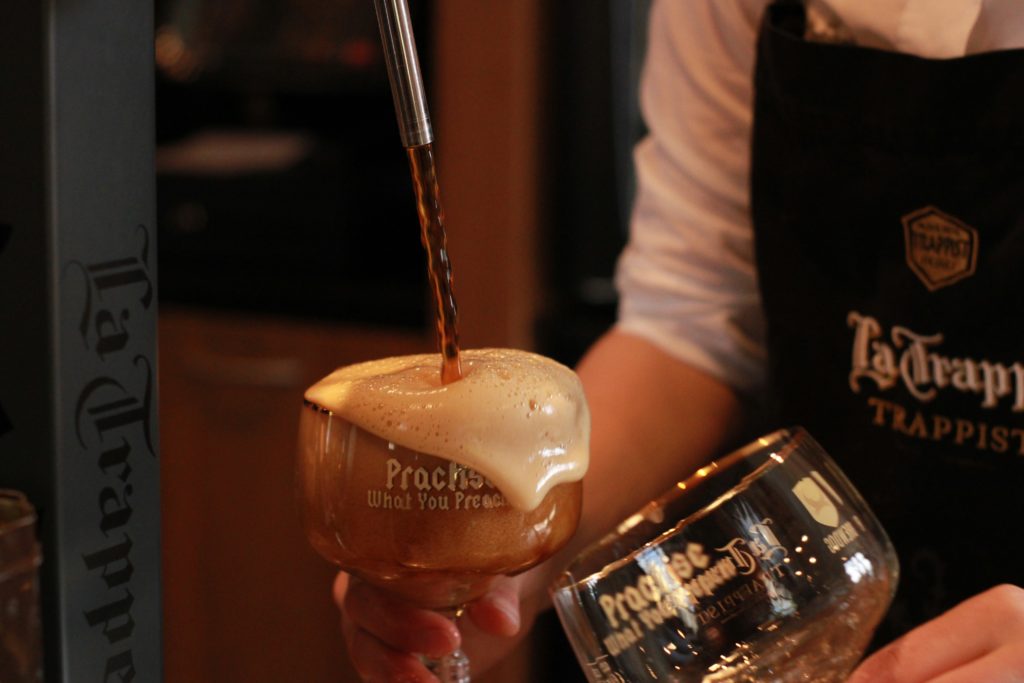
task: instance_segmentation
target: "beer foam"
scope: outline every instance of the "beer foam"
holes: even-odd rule
[[[530,352],[507,349],[478,349],[461,351],[463,379],[447,384],[440,383],[440,354],[425,354],[386,358],[343,367],[307,389],[305,399],[392,443],[472,468],[492,481],[514,507],[525,510],[535,509],[550,489],[560,483],[580,480],[588,467],[590,418],[580,380],[571,369],[550,359]]]

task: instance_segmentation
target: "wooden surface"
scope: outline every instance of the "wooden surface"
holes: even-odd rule
[[[539,0],[518,0],[514,2],[480,2],[476,0],[444,0],[435,4],[437,101],[433,108],[442,198],[446,209],[450,251],[456,279],[455,286],[460,308],[460,329],[467,346],[497,346],[532,347],[539,294],[538,242],[540,165],[541,35]]]
[[[164,312],[160,327],[164,606],[166,679],[169,683],[319,681],[356,680],[344,660],[330,588],[335,570],[309,548],[300,528],[294,499],[293,468],[297,422],[303,389],[337,365],[381,355],[425,350],[424,339],[399,334],[340,330],[228,316]]]

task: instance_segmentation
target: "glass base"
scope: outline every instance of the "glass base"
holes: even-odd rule
[[[458,649],[439,660],[430,660],[426,662],[428,669],[443,683],[470,683],[470,665],[468,657],[459,649]]]
[[[440,683],[471,683],[469,658],[460,649],[456,650],[437,660],[425,658],[424,662],[428,669],[439,679]],[[438,610],[438,612],[457,625],[457,620],[463,611],[461,607],[447,610]]]

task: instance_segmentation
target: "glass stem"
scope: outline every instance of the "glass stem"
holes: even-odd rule
[[[471,683],[470,674],[470,663],[468,658],[462,651],[460,647],[452,652],[437,660],[429,659],[425,661],[428,669],[438,678],[441,683]],[[455,623],[462,610],[458,609],[438,611]]]

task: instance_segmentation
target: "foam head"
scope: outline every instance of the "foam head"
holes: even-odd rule
[[[535,508],[555,484],[581,480],[588,466],[590,417],[580,381],[571,369],[543,356],[523,351],[504,349],[462,350],[463,379],[442,385],[438,370],[440,361],[437,353],[388,358],[342,367],[307,390],[304,398],[380,437],[407,448],[447,459],[471,468],[491,480],[513,506],[526,510]]]

